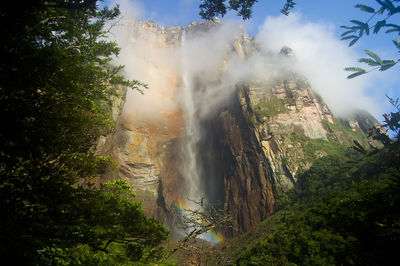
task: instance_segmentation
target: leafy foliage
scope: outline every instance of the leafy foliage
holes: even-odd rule
[[[382,126],[387,128],[393,132],[395,137],[394,137],[397,142],[400,140],[400,109],[399,98],[395,99],[391,98],[387,96],[390,102],[397,110],[396,112],[392,112],[389,114],[384,114],[383,116],[385,120],[385,124]],[[376,135],[374,136],[382,141],[384,137],[385,135],[386,137],[383,142],[388,144],[394,142],[389,139],[388,140],[386,134],[382,134],[379,130],[378,133],[380,133],[380,135]]]
[[[51,245],[38,250],[42,261],[74,264],[78,261],[83,264],[100,263],[127,263],[140,260],[145,261],[159,255],[161,250],[151,248],[167,238],[168,233],[164,231],[163,226],[152,218],[148,218],[144,215],[141,204],[133,200],[134,194],[126,181],[118,180],[103,184],[99,190],[93,189],[81,189],[80,194],[76,193],[75,197],[79,197],[80,201],[73,201],[74,204],[64,204],[59,220],[54,224]],[[69,224],[64,221],[70,219]],[[81,253],[86,251],[87,255]],[[57,230],[59,226],[61,230]]]
[[[363,12],[372,13],[371,17],[365,22],[357,20],[349,20],[354,25],[350,26],[343,26],[341,27],[347,30],[342,34],[342,40],[351,40],[348,45],[350,46],[354,45],[359,39],[365,35],[369,35],[371,29],[375,35],[383,28],[387,28],[386,33],[398,33],[400,36],[400,26],[392,23],[388,23],[389,20],[400,13],[400,5],[395,6],[395,2],[399,2],[399,0],[375,0],[379,4],[378,9],[362,4],[358,4],[354,7],[358,8]],[[362,58],[358,61],[373,67],[370,71],[377,69],[384,71],[396,65],[400,60],[400,59],[394,60],[382,60],[378,55],[371,51],[366,49],[365,51],[370,58]],[[370,72],[361,68],[349,67],[344,70],[355,72],[347,77],[349,80],[358,76]],[[396,48],[400,51],[400,41],[397,37],[393,42]],[[374,24],[370,27],[370,23],[377,16],[385,16],[385,18],[381,20],[375,20]]]
[[[287,0],[285,4],[281,10],[281,13],[287,16],[288,15],[289,15],[291,9],[293,9],[296,4],[293,0]]]
[[[119,50],[115,43],[105,41],[107,32],[102,29],[105,23],[119,15],[119,8],[96,10],[96,1],[50,1],[35,0],[22,4],[14,2],[2,8],[0,17],[2,37],[0,41],[0,106],[2,115],[0,119],[0,208],[1,255],[4,261],[10,260],[15,264],[94,264],[124,259],[138,260],[149,254],[152,248],[168,236],[160,224],[144,216],[141,205],[133,200],[126,184],[120,180],[96,190],[91,184],[96,175],[109,171],[114,164],[109,157],[95,155],[94,146],[99,136],[109,133],[114,126],[109,107],[113,98],[119,97],[119,86],[127,86],[137,89],[145,85],[137,81],[126,81],[119,73],[122,67],[110,65],[111,57],[117,55]]]
[[[273,216],[280,217],[280,221],[274,231],[252,248],[243,252],[237,259],[236,264],[241,265],[348,265],[388,265],[396,255],[396,248],[400,239],[400,231],[398,226],[400,222],[399,207],[400,169],[398,164],[394,164],[390,157],[399,155],[400,150],[394,145],[389,145],[378,154],[366,157],[358,164],[346,171],[341,171],[340,167],[344,165],[348,155],[340,157],[325,157],[315,162],[309,171],[305,172],[299,176],[298,186],[281,200],[281,211]],[[350,158],[358,158],[354,153]]]
[[[253,6],[259,0],[229,0],[227,5],[225,0],[201,0],[202,3],[199,6],[200,10],[199,15],[204,19],[211,20],[219,16],[225,16],[228,10],[232,10],[236,11],[238,16],[242,17],[245,20],[251,18],[252,14],[252,10]],[[289,14],[291,9],[293,9],[296,3],[292,0],[286,0],[285,4],[281,10],[281,13],[287,15]]]
[[[371,129],[370,136],[383,142],[384,147],[367,150],[358,141],[354,141],[354,149],[357,153],[347,150],[339,150],[315,161],[310,169],[299,174],[296,187],[286,194],[281,195],[279,202],[280,211],[262,223],[267,224],[275,223],[274,227],[266,237],[237,256],[236,265],[389,265],[397,256],[397,249],[400,239],[400,197],[398,192],[400,188],[400,167],[399,163],[400,155],[399,133],[400,129],[399,100],[388,98],[397,111],[393,113],[384,115],[385,121],[384,127],[395,133],[395,139],[390,139],[387,133],[379,128]]]

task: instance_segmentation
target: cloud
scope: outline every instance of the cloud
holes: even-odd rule
[[[121,17],[125,19],[131,19],[129,20],[139,19],[144,15],[145,11],[145,9],[143,5],[140,1],[130,0],[111,0],[109,6],[113,7],[114,6],[118,4],[121,12]]]
[[[236,21],[226,21],[221,25],[192,36],[189,31],[181,44],[178,39],[174,46],[169,46],[156,32],[156,28],[144,24],[139,26],[133,21],[145,12],[138,1],[118,0],[125,18],[113,29],[114,37],[122,49],[116,63],[124,65],[128,79],[136,79],[149,84],[149,88],[143,96],[136,92],[129,91],[125,108],[125,113],[133,117],[140,113],[143,119],[158,118],[167,112],[174,112],[182,107],[187,108],[187,96],[184,91],[186,85],[190,88],[196,101],[191,103],[197,115],[204,118],[218,108],[226,101],[235,89],[235,84],[246,79],[270,76],[289,68],[305,76],[309,81],[312,87],[324,100],[335,115],[344,116],[355,109],[366,109],[376,115],[381,113],[383,107],[371,92],[371,85],[376,78],[374,73],[351,80],[346,79],[348,73],[343,70],[345,66],[354,66],[360,56],[344,42],[335,38],[333,25],[321,23],[304,22],[299,14],[294,13],[289,16],[267,17],[261,27],[255,41],[259,50],[256,54],[244,60],[237,53],[233,53],[232,45],[236,37],[244,34]],[[288,62],[270,55],[277,54],[284,45],[294,50],[297,62]],[[138,28],[149,27],[147,32]],[[179,35],[179,29],[175,34]]]
[[[163,41],[158,39],[156,31],[140,31],[140,27],[147,27],[151,28],[152,24],[143,23],[132,20],[124,19],[112,29],[114,35],[121,49],[119,56],[115,60],[114,64],[125,65],[124,69],[125,75],[128,79],[141,81],[148,84],[149,89],[145,90],[143,96],[137,91],[129,90],[124,108],[124,117],[129,120],[127,124],[135,120],[159,120],[162,114],[173,112],[177,107],[176,99],[177,95],[177,88],[180,78],[178,75],[179,60],[175,49],[171,47],[167,47]]]
[[[349,74],[342,69],[348,66],[354,66],[360,56],[356,53],[354,49],[349,48],[345,42],[341,41],[334,36],[334,27],[328,24],[304,22],[299,14],[294,13],[289,16],[268,17],[260,28],[257,39],[265,48],[274,52],[278,52],[281,47],[285,45],[293,49],[296,55],[297,61],[296,67],[297,71],[307,77],[310,82],[312,87],[325,101],[335,115],[344,116],[355,108],[367,109],[375,113],[379,112],[379,107],[367,93],[369,85],[373,79],[373,75],[366,75],[361,78],[349,80],[345,78]]]
[[[125,18],[112,28],[112,37],[121,47],[120,56],[114,60],[116,64],[124,65],[127,79],[136,79],[149,84],[149,89],[142,95],[136,91],[129,91],[121,120],[123,125],[140,132],[147,136],[154,134],[169,134],[168,137],[185,135],[184,141],[188,145],[182,148],[182,156],[186,162],[182,164],[182,174],[189,180],[193,180],[194,184],[187,187],[188,198],[195,199],[203,194],[204,190],[199,180],[201,173],[196,158],[197,146],[203,135],[201,124],[209,115],[219,111],[235,92],[237,82],[272,78],[289,69],[304,75],[309,81],[312,87],[325,101],[335,115],[345,116],[356,108],[366,109],[376,115],[381,111],[380,106],[369,91],[376,77],[374,73],[352,80],[346,80],[347,73],[342,69],[347,66],[353,66],[360,56],[354,50],[347,47],[346,43],[337,39],[334,34],[334,27],[328,24],[304,22],[299,14],[293,14],[289,16],[267,17],[254,41],[258,50],[253,50],[253,55],[246,57],[236,52],[245,47],[235,46],[244,34],[242,29],[235,21],[225,21],[210,28],[207,23],[197,25],[195,34],[191,34],[191,25],[185,28],[173,27],[168,29],[151,22],[134,21],[146,12],[139,5],[135,6],[129,0],[120,0],[120,5]],[[296,60],[286,60],[278,55],[283,46],[288,46],[294,51]]]

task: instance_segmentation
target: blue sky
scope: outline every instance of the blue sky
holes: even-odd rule
[[[324,25],[325,28],[329,29],[336,38],[340,40],[340,35],[343,31],[340,26],[350,24],[349,20],[354,19],[365,21],[369,18],[369,14],[360,11],[353,6],[358,3],[374,6],[376,5],[374,0],[355,1],[353,0],[308,0],[306,1],[298,0],[294,12],[301,17],[301,24],[313,23],[317,25]],[[122,0],[122,2],[129,2],[134,10],[137,19],[153,20],[162,25],[167,26],[184,26],[188,24],[193,20],[198,21],[202,20],[198,16],[200,0]],[[370,77],[367,77],[369,85],[366,89],[369,96],[375,99],[375,104],[380,106],[373,113],[379,120],[382,112],[389,112],[394,110],[388,103],[385,97],[385,93],[392,97],[400,97],[400,75],[398,75],[400,66],[396,66],[392,69],[384,72],[369,73]],[[399,55],[391,41],[396,37],[394,34],[382,34],[368,36],[362,39],[351,48],[351,51],[361,57],[365,56],[363,49],[369,49],[377,53],[384,59],[398,59]],[[245,26],[249,35],[256,36],[267,17],[277,17],[281,15],[280,10],[286,1],[283,0],[260,0],[254,5],[253,16],[250,20],[242,22]],[[234,13],[230,13],[222,19],[227,20],[240,20]],[[398,17],[391,21],[399,24]],[[121,8],[122,13],[129,12],[133,12]],[[106,0],[103,4],[108,4],[113,1]],[[352,66],[358,65],[356,60]],[[365,75],[358,78],[363,80]]]

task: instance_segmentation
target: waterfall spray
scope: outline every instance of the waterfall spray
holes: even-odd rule
[[[199,206],[194,206],[193,201],[199,201],[203,195],[200,185],[200,177],[197,159],[197,146],[200,139],[200,132],[199,119],[196,113],[197,110],[195,98],[195,90],[192,79],[193,78],[188,60],[188,51],[186,47],[186,34],[184,28],[182,32],[181,51],[182,83],[182,89],[183,107],[185,111],[186,139],[184,146],[182,148],[182,153],[184,157],[184,164],[182,168],[185,184],[185,193],[187,205],[194,208]]]
[[[198,114],[199,108],[196,93],[196,89],[193,83],[194,74],[191,70],[188,58],[190,58],[186,44],[186,34],[185,29],[183,29],[181,39],[181,63],[182,85],[182,103],[185,115],[186,140],[182,148],[182,156],[184,156],[184,164],[181,170],[184,178],[185,192],[183,201],[177,204],[177,206],[183,216],[190,217],[197,222],[187,225],[193,229],[197,230],[202,229],[195,224],[201,224],[202,222],[200,216],[195,216],[186,210],[203,212],[202,207],[194,202],[204,201],[202,198],[205,194],[201,185],[200,171],[197,159],[198,153],[198,145],[201,137],[200,122],[200,118]],[[210,230],[197,237],[215,244],[220,242],[222,238]]]

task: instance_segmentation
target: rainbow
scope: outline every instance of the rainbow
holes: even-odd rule
[[[210,230],[200,235],[198,238],[203,239],[210,242],[214,244],[217,244],[223,242],[223,236],[212,230]],[[175,206],[179,211],[181,215],[186,216],[190,216],[190,213],[186,210],[191,209],[183,202],[178,200],[178,201],[175,202]]]
[[[204,236],[206,240],[212,242],[210,243],[217,244],[223,242],[223,236],[212,230],[210,230],[205,233],[200,236]]]

